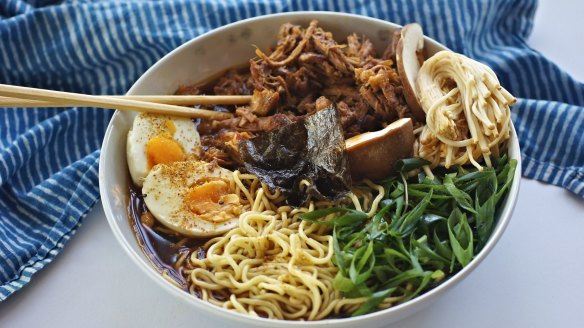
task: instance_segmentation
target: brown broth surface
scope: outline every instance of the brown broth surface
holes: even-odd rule
[[[159,230],[164,227],[155,220],[151,227],[143,223],[141,219],[143,214],[148,212],[143,196],[137,187],[131,186],[128,206],[129,218],[129,222],[135,234],[137,240],[142,250],[159,273],[175,282],[183,290],[188,291],[188,287],[183,274],[183,268],[175,265],[181,255],[197,250],[197,254],[199,258],[205,257],[205,253],[201,246],[207,240],[190,238],[185,241],[187,242],[179,243],[186,238],[178,234],[168,234]]]
[[[142,250],[159,273],[175,282],[175,284],[184,290],[188,292],[188,285],[184,278],[183,267],[176,267],[176,261],[185,253],[189,254],[195,250],[199,259],[205,258],[206,254],[203,245],[208,239],[189,238],[185,243],[180,243],[185,237],[177,233],[171,234],[160,231],[164,226],[154,219],[154,224],[150,227],[142,222],[142,215],[149,212],[145,204],[144,199],[139,187],[137,187],[132,184],[129,188],[129,192],[128,213],[129,223]],[[198,90],[204,94],[214,94],[213,89],[220,79],[230,70],[235,70],[239,73],[243,73],[249,70],[249,62],[244,62],[214,74],[195,84],[182,86],[178,89],[177,94],[195,94],[194,90]],[[211,109],[222,112],[234,111],[234,108],[214,105]]]

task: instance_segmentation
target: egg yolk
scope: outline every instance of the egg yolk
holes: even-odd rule
[[[176,127],[173,121],[171,120],[166,120],[164,124],[165,129],[173,136],[176,131]]]
[[[192,187],[186,195],[185,199],[187,208],[192,212],[196,214],[200,214],[220,210],[225,203],[221,201],[228,192],[228,185],[223,181],[217,180],[215,181],[210,181],[204,184],[198,186]]]
[[[150,139],[146,145],[146,150],[149,167],[159,164],[169,164],[174,162],[179,161],[184,159],[184,153],[182,148],[180,144],[173,139],[165,135],[160,135],[154,137]]]

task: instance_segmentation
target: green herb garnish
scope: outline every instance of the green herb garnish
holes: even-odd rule
[[[368,218],[366,213],[350,208],[338,207],[320,210],[300,215],[303,220],[332,226],[335,256],[333,262],[339,269],[333,286],[347,297],[369,297],[366,302],[352,314],[353,316],[367,313],[376,310],[381,302],[388,297],[397,297],[399,302],[404,302],[436,286],[468,264],[486,243],[496,222],[496,209],[512,183],[517,162],[504,156],[495,163],[495,167],[482,170],[458,168],[454,171],[439,173],[432,179],[421,173],[407,181],[405,177],[411,172],[429,163],[419,158],[400,160],[396,167],[402,178],[390,178],[380,183],[385,187],[385,198],[380,204],[378,211],[372,218]]]

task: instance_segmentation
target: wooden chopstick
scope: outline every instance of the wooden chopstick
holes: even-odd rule
[[[26,100],[21,107],[30,107],[30,101],[51,102],[51,106],[62,107],[81,106],[107,108],[111,108],[126,111],[144,112],[156,114],[164,114],[178,116],[216,120],[231,118],[232,114],[228,113],[180,106],[175,105],[150,102],[143,101],[145,100],[162,99],[177,96],[142,96],[144,100],[127,99],[125,95],[116,97],[108,96],[98,96],[42,89],[0,84],[0,96],[6,97],[17,98],[17,100]],[[206,98],[207,104],[215,104],[218,100],[208,100],[210,96],[197,96],[202,102],[201,98]],[[17,107],[13,101],[10,106],[6,105],[10,100],[7,100],[0,106],[5,107]],[[236,101],[243,101],[244,98]]]
[[[231,105],[248,104],[251,100],[251,96],[243,95],[221,95],[217,96],[199,95],[176,95],[138,96],[98,95],[97,97],[119,98],[147,102],[174,105]],[[0,107],[59,107],[59,105],[52,101],[43,101],[6,97],[0,97]],[[69,106],[77,106],[79,105],[71,103]]]

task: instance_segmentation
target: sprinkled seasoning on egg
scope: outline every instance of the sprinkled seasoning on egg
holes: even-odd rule
[[[231,171],[210,163],[199,161],[184,161],[167,164],[160,164],[154,167],[145,179],[142,193],[150,195],[144,200],[149,210],[154,217],[168,228],[187,236],[204,237],[219,235],[237,226],[239,215],[243,212],[243,207],[237,194]]]
[[[129,170],[134,184],[140,187],[150,170],[158,164],[168,164],[179,161],[194,160],[198,159],[200,154],[200,138],[195,125],[191,119],[141,113],[135,118],[132,128],[128,134],[126,151]]]

